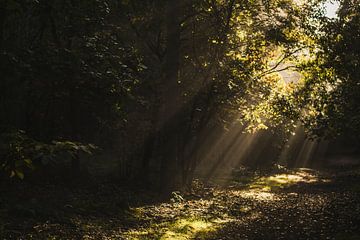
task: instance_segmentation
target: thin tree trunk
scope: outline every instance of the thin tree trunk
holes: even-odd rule
[[[6,10],[5,6],[0,6],[0,53],[1,53],[4,47],[3,44],[4,46],[4,28],[6,17]]]
[[[153,156],[155,145],[156,138],[157,134],[155,131],[151,131],[151,132],[147,138],[146,139],[144,145],[144,147],[142,159],[141,173],[140,180],[144,182],[145,184],[148,182],[149,178],[149,172],[150,162]]]

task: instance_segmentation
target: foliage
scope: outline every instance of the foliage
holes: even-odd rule
[[[286,86],[273,75],[275,85],[268,85],[269,92],[263,101],[257,102],[247,111],[246,119],[250,122],[253,129],[280,125],[287,126],[288,131],[292,131],[300,122],[305,128],[309,136],[315,138],[334,138],[340,135],[357,138],[359,129],[359,93],[359,68],[358,63],[359,53],[357,45],[359,28],[359,7],[354,3],[343,1],[339,13],[339,17],[334,19],[328,19],[322,15],[320,9],[312,13],[312,20],[302,27],[307,34],[307,40],[303,41],[306,51],[299,55],[292,61],[297,61],[296,67],[302,74],[301,79],[295,83],[286,84]]]
[[[10,131],[3,131],[0,137],[0,150],[1,166],[0,170],[3,171],[11,177],[15,176],[23,180],[25,174],[30,170],[32,170],[36,167],[41,167],[50,164],[57,164],[65,159],[67,154],[72,158],[76,158],[79,153],[83,152],[87,154],[92,154],[96,148],[93,144],[87,144],[87,145],[69,141],[54,141],[50,144],[37,141],[27,136],[25,132],[21,130],[14,130]]]
[[[360,97],[359,92],[359,82],[360,70],[358,62],[360,54],[358,45],[360,26],[359,22],[360,14],[360,9],[357,3],[348,3],[344,0],[339,11],[339,18],[325,22],[322,27],[323,34],[318,38],[319,50],[316,56],[316,59],[310,62],[305,69],[308,73],[305,75],[304,86],[298,91],[305,96],[301,103],[309,108],[310,116],[305,120],[305,124],[309,127],[314,135],[319,136],[323,135],[328,136],[344,135],[351,136],[358,136],[359,130],[359,111],[360,107],[359,102]]]
[[[104,143],[103,138],[124,124],[126,114],[125,107],[125,100],[133,98],[131,92],[138,82],[138,76],[146,67],[141,64],[141,60],[133,48],[122,43],[124,37],[114,23],[117,21],[110,9],[111,1],[97,1],[92,3],[85,1],[73,1],[62,4],[62,1],[25,1],[21,2],[11,1],[4,1],[4,7],[5,17],[2,30],[3,36],[0,56],[2,77],[1,86],[1,92],[3,99],[0,104],[2,111],[6,113],[1,120],[2,124],[11,125],[18,128],[24,129],[33,136],[46,141],[59,137],[70,138],[85,141],[95,140],[99,143]]]

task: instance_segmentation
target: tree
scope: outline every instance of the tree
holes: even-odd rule
[[[320,18],[322,27],[313,34],[313,39],[317,44],[313,53],[313,58],[302,65],[304,80],[292,94],[293,102],[293,106],[301,110],[301,112],[297,111],[297,115],[305,125],[311,135],[315,137],[335,137],[341,135],[357,138],[359,131],[359,101],[360,97],[359,92],[359,85],[360,69],[358,65],[358,61],[360,52],[358,45],[360,27],[359,23],[360,9],[357,3],[349,1],[343,1],[338,11],[339,17],[335,19]]]
[[[93,142],[115,155],[119,160],[119,165],[129,165],[144,178],[155,175],[165,191],[171,191],[175,185],[189,183],[201,158],[200,148],[210,131],[223,131],[224,125],[230,125],[236,119],[243,123],[249,120],[245,110],[257,113],[251,106],[269,98],[275,98],[271,91],[277,78],[272,75],[285,60],[291,58],[302,46],[298,39],[302,37],[300,29],[304,16],[303,7],[290,0],[252,1],[226,1],[204,0],[199,1],[145,0],[124,1],[104,0],[92,2],[79,0],[25,1],[5,0],[1,11],[5,13],[0,20],[1,32],[1,70],[2,74],[0,107],[4,117],[0,119],[0,125],[11,125],[17,129],[23,129],[32,138],[45,143],[60,139],[78,142]],[[274,64],[274,56],[280,51],[284,55]]]

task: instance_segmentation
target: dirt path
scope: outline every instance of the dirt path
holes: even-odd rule
[[[147,193],[133,193],[109,184],[97,185],[84,189],[48,188],[39,188],[28,192],[24,188],[22,192],[28,194],[28,201],[23,198],[15,200],[15,190],[0,198],[0,233],[1,239],[248,239],[275,240],[327,239],[350,240],[360,239],[360,171],[356,170],[322,174],[311,170],[302,169],[294,171],[284,171],[265,175],[261,174],[240,174],[230,180],[226,178],[226,184],[221,187],[217,184],[206,185],[195,183],[194,192],[186,194],[174,193],[172,199],[166,203],[150,203],[155,198]]]

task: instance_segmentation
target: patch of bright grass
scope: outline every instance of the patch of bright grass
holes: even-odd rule
[[[208,237],[225,221],[221,220],[207,220],[199,218],[183,218],[177,220],[174,222],[168,222],[157,224],[153,224],[148,228],[135,231],[128,232],[126,235],[127,239],[133,239],[131,240],[140,239],[147,239],[170,240],[177,240],[200,239],[204,239]]]
[[[171,239],[182,240],[193,239],[196,235],[196,237],[201,239],[201,236],[204,237],[215,229],[214,224],[214,223],[200,219],[193,219],[189,218],[191,219],[181,219],[170,225],[168,229],[165,233],[160,239],[163,240],[173,240]]]
[[[263,191],[270,191],[279,188],[285,188],[291,186],[300,182],[304,182],[309,183],[318,181],[317,177],[308,173],[300,171],[301,172],[296,172],[289,174],[278,174],[270,176],[264,177],[259,178],[249,185],[249,188],[254,189],[260,189]]]

